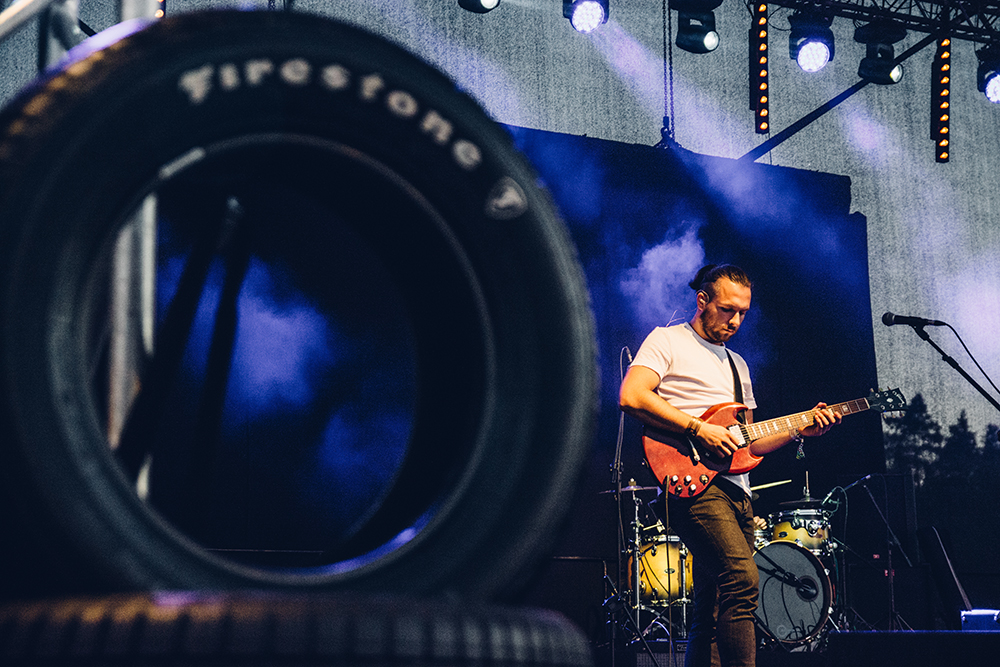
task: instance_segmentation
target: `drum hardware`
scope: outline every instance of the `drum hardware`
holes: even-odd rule
[[[632,614],[632,610],[618,591],[606,570],[604,576],[605,584],[610,587],[612,594],[602,605],[612,618],[617,615],[624,614],[628,628],[635,638],[630,644],[641,643],[655,667],[659,666],[652,651],[652,649],[646,639],[646,631],[641,630],[638,626],[638,609],[634,618]]]
[[[629,485],[622,488],[632,494],[633,512],[630,538],[625,550],[629,589],[626,595],[637,626],[642,612],[652,613],[652,620],[641,629],[634,628],[638,635],[631,643],[644,639],[652,632],[659,628],[666,632],[671,639],[686,638],[687,618],[687,607],[690,603],[689,595],[692,578],[691,558],[687,548],[677,536],[668,533],[661,521],[657,520],[644,524],[641,510],[644,504],[638,494],[649,489],[635,484],[634,480],[629,480]],[[681,612],[680,625],[675,627],[672,609],[679,606]]]
[[[645,566],[652,573],[652,566],[642,563],[651,559],[670,558],[671,551],[683,549],[687,559],[686,548],[678,542],[675,546],[673,536],[669,536],[663,524],[658,520],[644,525],[641,509],[644,504],[638,494],[659,487],[642,487],[629,480],[629,484],[621,489],[631,494],[634,508],[630,535],[619,555],[629,558],[627,570],[632,583],[639,583],[626,590],[619,591],[606,572],[604,578],[612,594],[602,605],[608,614],[611,645],[616,646],[616,629],[624,629],[626,645],[631,647],[640,644],[655,667],[659,664],[648,640],[660,629],[665,633],[670,645],[670,663],[674,663],[674,640],[680,638],[681,633],[676,631],[672,621],[673,605],[644,604],[642,577]],[[652,614],[652,620],[645,624],[640,616],[644,612]],[[624,527],[619,520],[619,536],[623,542]],[[644,590],[651,591],[655,583],[648,583]],[[685,623],[681,629],[686,637],[686,614]],[[684,567],[682,563],[680,575],[684,577]],[[681,584],[681,590],[685,590],[686,582]]]
[[[621,452],[624,426],[624,411],[619,416],[618,436],[614,458],[610,466],[613,490],[601,493],[614,493],[619,512],[617,528],[619,550],[618,577],[622,572],[622,558],[626,541],[625,527],[621,515],[621,491],[631,494],[634,506],[633,522],[631,540],[631,552],[634,556],[638,555],[643,535],[649,533],[651,528],[655,535],[664,530],[660,521],[647,528],[640,523],[640,500],[637,494],[661,490],[656,486],[639,486],[634,479],[630,478],[628,484],[623,487],[621,483],[623,469]],[[617,636],[616,632],[621,626],[614,618],[624,613],[628,632],[632,633],[633,639],[630,644],[641,643],[654,667],[658,667],[658,663],[652,649],[647,641],[646,636],[659,617],[643,630],[639,626],[639,616],[643,608],[639,586],[635,586],[634,604],[626,597],[620,594],[606,572],[604,578],[613,594],[603,605],[609,611],[608,622],[613,656]],[[639,557],[634,557],[635,572],[633,580],[638,583],[641,565]],[[670,633],[670,663],[674,664],[674,652],[673,633]],[[619,356],[627,355],[630,364],[633,356],[625,346]]]
[[[809,474],[807,470],[805,473],[805,485],[803,490],[804,496],[798,500],[781,502],[779,506],[805,509],[806,508],[819,508],[823,503],[823,499],[815,498],[810,495],[809,478]]]
[[[757,528],[754,532],[754,548],[757,550],[761,549],[769,544],[771,535],[764,529]]]
[[[639,616],[640,608],[638,604],[633,605],[627,591],[620,592],[605,568],[604,582],[611,595],[601,603],[607,614],[608,626],[611,631],[609,638],[613,652],[616,641],[616,630],[623,628],[632,638],[629,644],[641,643],[653,664],[657,667],[655,655],[646,639],[645,632],[639,625]],[[636,494],[649,488],[637,486],[634,480],[630,479],[629,484],[620,490],[631,493],[634,502],[633,535],[628,551],[632,552],[632,545],[640,543],[640,532],[646,529],[640,524],[639,509],[641,502]],[[618,522],[620,544],[624,541],[622,521]],[[616,463],[612,470],[620,470],[620,463]],[[619,560],[619,578],[621,571],[621,560]],[[614,490],[600,493],[618,493]],[[616,501],[620,501],[620,497],[616,495]],[[624,616],[624,623],[620,620]],[[616,457],[616,462],[621,460]]]

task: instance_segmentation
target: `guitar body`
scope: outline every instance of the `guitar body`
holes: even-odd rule
[[[755,468],[763,458],[752,455],[748,442],[744,442],[735,453],[723,459],[717,459],[698,448],[694,448],[687,437],[646,427],[643,436],[643,444],[647,463],[655,476],[671,495],[688,498],[700,495],[714,479],[717,474],[741,474]],[[738,415],[749,408],[745,405],[734,402],[714,405],[699,418],[708,423],[728,428],[739,424]]]

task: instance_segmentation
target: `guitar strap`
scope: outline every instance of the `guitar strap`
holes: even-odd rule
[[[744,397],[743,398],[742,384],[736,365],[732,356],[727,349],[726,351],[727,357],[729,361],[733,376],[734,386],[734,395],[736,403],[743,403]],[[745,412],[741,411],[738,415],[737,418],[740,423],[745,423]]]

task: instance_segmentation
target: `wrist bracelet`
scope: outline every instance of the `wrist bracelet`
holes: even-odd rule
[[[796,459],[800,460],[805,458],[805,453],[803,448],[804,442],[804,437],[798,429],[793,429],[791,433],[792,439],[797,442]]]
[[[692,437],[696,437],[703,423],[699,418],[692,417],[687,426],[685,430],[686,434]]]

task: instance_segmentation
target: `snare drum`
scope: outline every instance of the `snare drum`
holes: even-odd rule
[[[688,550],[676,535],[659,535],[655,539],[641,546],[639,563],[640,597],[643,601],[654,603],[674,602],[687,598],[692,588],[692,558]],[[628,566],[628,580],[631,588],[635,575],[635,564],[634,557],[630,556]]]
[[[772,527],[772,541],[786,541],[793,542],[807,549],[817,555],[828,555],[831,546],[827,542],[830,530],[828,513],[824,510],[818,509],[792,509],[769,515],[769,523]]]

